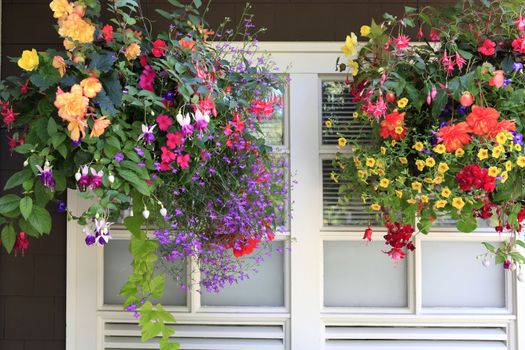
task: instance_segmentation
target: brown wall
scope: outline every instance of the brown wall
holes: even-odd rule
[[[28,254],[23,257],[8,256],[2,251],[0,255],[0,350],[52,350],[65,349],[65,263],[66,241],[65,218],[63,214],[55,214],[52,235],[38,240],[32,240]],[[405,5],[414,6],[416,1],[389,0],[251,0],[256,26],[269,28],[260,39],[272,41],[342,41],[347,33],[359,30],[360,25],[368,23],[371,18],[380,19],[383,12],[400,13]],[[23,49],[33,48],[44,50],[49,47],[59,47],[59,41],[53,27],[54,22],[48,6],[50,0],[3,0],[2,37],[2,76],[17,74],[18,68],[7,61],[6,56],[18,56]],[[207,19],[214,26],[227,16],[236,22],[242,14],[245,2],[240,0],[213,0]],[[0,131],[0,189],[14,171],[22,166],[20,158],[10,156],[6,142],[5,129]],[[150,0],[142,2],[146,16],[154,17],[154,8],[168,8],[166,0]],[[432,3],[444,4],[454,2],[451,0],[439,0]],[[427,4],[428,0],[420,3]]]

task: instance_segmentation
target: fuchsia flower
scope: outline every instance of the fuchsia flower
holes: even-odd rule
[[[150,126],[143,124],[142,127],[142,132],[137,141],[144,140],[145,143],[150,144],[155,140],[155,137],[153,133],[154,128],[155,130],[156,124]]]
[[[37,170],[38,168],[39,174],[39,178],[43,186],[48,189],[54,189],[56,184],[54,179],[53,177],[52,166],[49,165],[49,162],[46,161],[43,168],[38,165],[36,165]]]
[[[521,32],[525,30],[525,18],[521,17],[523,16],[521,14],[519,18],[515,23],[517,25],[517,29]]]
[[[169,127],[173,125],[172,119],[168,116],[164,114],[160,114],[156,119],[157,124],[160,130],[165,131],[167,131]]]
[[[394,39],[396,44],[397,49],[400,50],[407,49],[405,48],[409,47],[410,42],[410,38],[409,37],[404,35],[401,35]]]
[[[206,113],[202,113],[198,108],[194,115],[195,125],[196,129],[201,131],[206,129],[210,120],[210,116]]]
[[[193,127],[191,124],[191,119],[188,112],[184,117],[180,112],[176,117],[176,119],[179,124],[180,125],[185,136],[191,135],[193,132]]]
[[[19,114],[20,113],[15,113],[13,109],[10,105],[9,101],[3,102],[0,101],[1,108],[1,112],[0,112],[3,118],[4,123],[6,124],[8,128],[11,128],[12,124],[15,122],[16,118]]]
[[[466,63],[466,61],[457,51],[455,54],[456,59],[455,62],[458,68],[461,69],[463,68]]]
[[[430,41],[433,42],[439,42],[440,40],[440,35],[438,31],[436,29],[432,28],[429,35],[430,37]]]
[[[13,249],[15,253],[16,254],[20,252],[23,256],[28,249],[29,245],[29,241],[24,231],[20,231],[19,235],[16,238],[16,240]]]
[[[478,52],[483,55],[487,56],[491,56],[495,54],[495,51],[496,43],[490,40],[491,39],[486,39],[483,43],[478,49]]]

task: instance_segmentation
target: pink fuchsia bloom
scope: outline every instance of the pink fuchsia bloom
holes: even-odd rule
[[[424,36],[423,28],[420,26],[416,37],[417,37],[418,40],[421,40]]]
[[[525,30],[525,18],[521,17],[523,16],[521,14],[519,18],[515,23],[517,26],[517,28],[520,32]]]
[[[92,191],[93,190],[100,188],[102,185],[103,174],[104,174],[102,170],[98,171],[98,173],[95,169],[91,168],[90,169],[91,173],[89,177],[89,187]]]
[[[406,255],[402,249],[400,248],[392,248],[391,250],[386,253],[391,257],[391,259],[395,262],[399,262],[403,260]]]
[[[455,54],[455,62],[458,68],[461,69],[463,68],[466,63],[466,61],[457,51]]]
[[[491,39],[486,39],[483,43],[478,49],[478,52],[483,55],[487,56],[491,56],[495,54],[496,43],[490,40]]]
[[[431,28],[429,36],[430,36],[430,41],[433,42],[439,42],[440,40],[440,36],[439,32],[435,29]]]
[[[158,58],[162,57],[167,49],[168,48],[166,43],[162,40],[161,39],[157,39],[151,44],[153,45],[152,52],[153,55]]]
[[[204,99],[199,101],[198,104],[199,109],[204,113],[209,115],[212,114],[213,116],[217,116],[217,111],[214,102],[211,100],[209,95]]]
[[[525,54],[525,35],[523,35],[523,36],[514,40],[513,40],[512,44],[513,50],[522,54]]]
[[[505,83],[504,73],[502,70],[498,70],[494,72],[494,76],[490,79],[489,84],[490,86],[494,86],[499,89],[499,88],[503,87]]]
[[[364,233],[363,240],[372,241],[372,237],[373,231],[371,227],[369,226],[365,231]]]
[[[15,113],[13,109],[10,105],[9,101],[3,102],[0,101],[1,109],[1,114],[3,118],[4,123],[6,124],[8,128],[11,128],[13,123],[15,122],[16,118],[19,114],[20,113]]]
[[[400,50],[406,49],[409,45],[410,43],[410,39],[409,37],[404,35],[401,35],[394,39],[396,44],[397,49]]]
[[[429,106],[432,102],[432,99],[430,91],[429,91],[427,95],[427,97],[426,101]]]
[[[448,74],[452,73],[455,67],[455,63],[452,56],[449,56],[446,50],[445,50],[441,59],[441,62],[444,68],[447,72],[447,74]]]
[[[380,95],[375,104],[369,102],[369,107],[367,111],[367,113],[372,115],[377,119],[381,118],[380,117],[385,115],[387,109],[387,105],[382,96],[381,97]]]
[[[185,169],[189,167],[190,157],[189,153],[184,155],[181,155],[177,156],[177,164],[183,169]]]
[[[15,253],[15,255],[19,253],[23,255],[25,254],[29,247],[29,241],[24,231],[20,231],[19,235],[16,238],[15,243],[13,249]]]
[[[167,131],[170,126],[172,126],[173,122],[171,118],[169,116],[162,114],[155,119],[160,130],[165,131]]]

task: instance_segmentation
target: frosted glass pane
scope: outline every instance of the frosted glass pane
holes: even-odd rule
[[[112,305],[120,305],[124,302],[124,298],[118,295],[121,288],[127,281],[128,276],[132,273],[132,265],[131,267],[132,257],[128,250],[129,240],[112,240],[109,244],[104,247],[104,303]],[[160,300],[162,304],[167,305],[182,306],[186,305],[186,291],[181,288],[175,281],[168,276],[164,296]],[[186,271],[185,265],[181,261],[180,268]]]
[[[233,285],[229,285],[224,288],[218,293],[210,292],[203,290],[201,296],[201,302],[203,306],[264,306],[275,307],[284,306],[284,268],[285,270],[283,247],[284,249],[284,242],[272,242],[272,251],[269,256],[264,255],[264,261],[256,268],[258,272],[249,272],[250,278]]]
[[[505,307],[505,282],[504,271],[501,265],[484,267],[479,259],[475,257],[487,251],[480,242],[423,242],[421,246],[422,252],[422,294],[424,307]],[[492,244],[497,246],[498,242]]]
[[[324,246],[324,305],[328,307],[407,307],[407,269],[406,260],[396,264],[385,254],[380,252],[386,248],[385,243],[379,242],[366,243],[359,241],[325,241]]]

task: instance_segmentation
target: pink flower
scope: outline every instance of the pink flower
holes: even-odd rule
[[[176,155],[170,150],[166,147],[164,146],[160,148],[162,152],[161,157],[162,162],[165,163],[169,164],[175,160],[176,159]]]
[[[455,62],[459,69],[462,69],[466,63],[466,61],[457,51],[455,54],[456,59]]]
[[[512,46],[514,50],[514,51],[518,52],[522,54],[525,54],[525,35],[523,35],[523,36],[514,40],[513,39]]]
[[[167,131],[170,126],[172,126],[173,123],[170,117],[161,113],[156,119],[157,124],[160,130],[165,131]]]
[[[377,119],[385,114],[387,109],[387,105],[382,96],[380,96],[377,101],[375,105],[371,103],[371,109],[369,114],[371,114]]]
[[[373,231],[371,227],[369,226],[365,231],[364,233],[363,240],[373,241],[372,240]]]
[[[153,46],[152,50],[152,54],[156,57],[159,58],[164,55],[164,54],[168,47],[164,41],[160,39],[156,39],[152,44]]]
[[[524,19],[521,14],[519,18],[515,23],[516,24],[519,31],[524,31],[525,29],[525,19]]]
[[[495,54],[495,51],[496,43],[488,39],[486,39],[483,43],[478,49],[478,52],[483,55],[487,56],[491,56]]]
[[[404,35],[401,35],[394,39],[396,43],[396,46],[398,50],[402,50],[408,47],[410,42],[410,38]]]
[[[188,154],[184,154],[186,155],[181,155],[177,156],[177,162],[182,169],[185,169],[189,167],[190,155]]]
[[[175,133],[168,133],[167,136],[167,146],[171,149],[173,149],[183,144],[185,139],[184,140],[184,136],[182,132],[177,132]]]
[[[153,92],[154,92],[154,88],[153,84],[156,76],[156,72],[155,71],[151,66],[147,65],[144,70],[140,77],[139,82],[139,87],[143,89],[143,90],[147,90]]]
[[[430,32],[430,41],[433,42],[439,42],[440,40],[440,36],[439,32],[435,29],[431,29]]]
[[[445,49],[442,59],[441,57],[441,62],[444,68],[447,72],[447,74],[449,74],[454,70],[455,64],[451,55],[450,57]]]
[[[504,72],[502,70],[498,70],[494,72],[494,76],[490,79],[489,84],[490,86],[494,86],[499,89],[500,88],[505,84]]]
[[[398,262],[403,260],[406,254],[405,254],[401,248],[392,248],[391,250],[386,253],[391,257],[394,262]]]
[[[424,37],[424,35],[422,27],[419,27],[419,30],[417,34],[417,39],[420,40]]]

